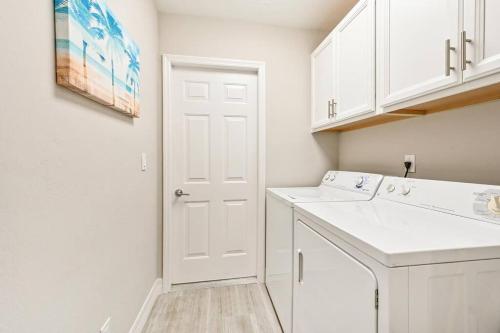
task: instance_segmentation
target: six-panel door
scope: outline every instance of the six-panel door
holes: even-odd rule
[[[460,0],[421,0],[417,1],[409,0],[379,0],[377,4],[378,10],[377,19],[379,20],[377,37],[379,41],[378,63],[381,67],[379,81],[381,88],[380,105],[386,106],[417,97],[461,83],[460,55],[461,47],[459,37],[459,6]]]
[[[189,196],[176,197],[172,203],[173,214],[172,233],[172,254],[173,260],[172,283],[179,283],[256,276],[257,190],[257,75],[253,73],[243,73],[217,70],[174,68],[172,96],[173,160],[173,175],[175,186],[170,191],[180,189]]]
[[[375,276],[370,270],[303,223],[297,218],[294,227],[294,246],[295,250],[294,263],[293,320],[293,333],[327,333],[340,332],[373,333],[377,332],[377,319],[376,298],[377,282]]]
[[[465,51],[463,55],[464,59],[462,66],[464,70],[464,81],[468,81],[483,77],[500,71],[500,1],[496,0],[464,0],[464,28],[462,38],[462,42],[465,47]]]

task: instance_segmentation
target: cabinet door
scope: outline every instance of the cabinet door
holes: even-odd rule
[[[374,0],[363,0],[358,3],[337,27],[336,46],[337,59],[336,64],[335,76],[337,90],[334,99],[335,120],[340,120],[375,111],[375,4]]]
[[[500,333],[500,260],[483,260],[448,264],[413,266],[409,271],[409,314],[410,318],[409,333]]]
[[[296,220],[294,238],[295,249],[294,270],[293,333],[302,333],[363,332],[363,333],[377,332],[377,312],[375,298],[377,287],[377,282],[372,272],[360,263],[304,224],[300,220]]]
[[[313,128],[328,124],[333,115],[331,103],[333,98],[334,90],[334,81],[333,77],[334,65],[334,59],[335,39],[333,33],[315,50],[311,57],[312,67],[312,126]]]
[[[464,81],[468,81],[495,73],[500,71],[500,39],[499,35],[500,29],[500,1],[496,0],[464,0],[464,19],[463,44],[465,47],[464,60],[470,61],[470,63],[463,63],[464,74]]]
[[[377,4],[377,17],[380,21],[378,38],[379,42],[379,59],[381,86],[381,105],[386,106],[417,97],[461,83],[461,73],[459,61],[460,46],[459,39],[459,0],[379,0]]]

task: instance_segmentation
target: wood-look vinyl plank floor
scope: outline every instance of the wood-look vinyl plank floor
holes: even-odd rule
[[[143,333],[282,333],[281,329],[265,287],[261,284],[251,284],[189,289],[183,289],[166,294],[159,297],[145,326]]]

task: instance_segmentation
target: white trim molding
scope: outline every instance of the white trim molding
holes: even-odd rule
[[[162,293],[162,279],[160,278],[154,281],[153,285],[148,294],[136,318],[129,331],[129,333],[142,333],[145,325],[150,315],[154,305],[157,299]]]
[[[173,213],[168,209],[173,198],[170,184],[172,183],[173,177],[170,165],[172,160],[171,155],[173,142],[170,138],[172,134],[171,121],[171,114],[172,110],[170,94],[172,82],[172,71],[174,66],[201,68],[210,68],[254,72],[258,77],[258,199],[257,252],[257,278],[258,282],[264,282],[265,266],[265,191],[266,177],[265,173],[266,159],[265,145],[266,141],[266,66],[264,62],[229,59],[197,57],[178,55],[162,55],[163,69],[163,292],[168,292],[171,288],[171,280],[170,275],[172,271],[171,248],[171,238],[170,227]]]

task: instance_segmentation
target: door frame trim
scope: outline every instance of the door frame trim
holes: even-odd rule
[[[173,266],[171,258],[172,254],[172,237],[171,233],[172,211],[169,206],[173,199],[173,194],[170,190],[173,179],[172,168],[172,157],[173,133],[170,120],[172,116],[173,108],[171,102],[172,72],[174,66],[208,69],[219,69],[243,71],[256,73],[258,77],[258,101],[257,105],[258,111],[258,185],[257,204],[257,265],[256,269],[258,282],[264,283],[265,273],[265,191],[266,177],[265,173],[266,159],[265,143],[266,139],[266,64],[263,62],[232,59],[214,58],[164,54],[162,58],[163,84],[163,136],[162,140],[163,148],[163,237],[162,245],[163,249],[162,267],[163,279],[163,293],[171,290],[171,274]]]

